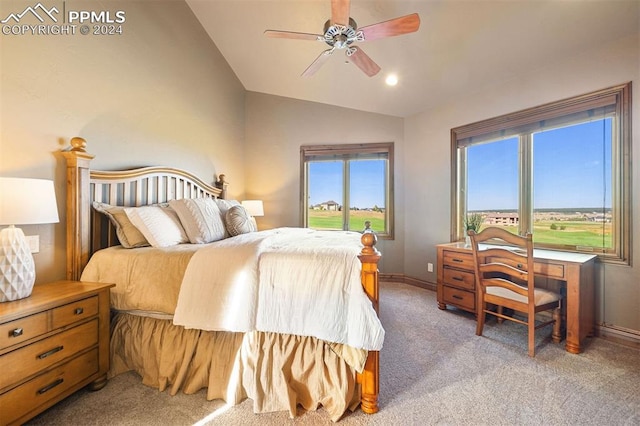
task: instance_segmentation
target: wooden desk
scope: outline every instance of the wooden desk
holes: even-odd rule
[[[550,250],[534,249],[534,271],[537,276],[545,277],[562,282],[566,285],[566,351],[573,353],[581,353],[586,336],[593,335],[594,325],[594,267],[596,255],[556,251]],[[437,271],[437,300],[439,309],[446,309],[447,304],[476,313],[475,280],[472,250],[462,242],[437,245],[438,266]]]

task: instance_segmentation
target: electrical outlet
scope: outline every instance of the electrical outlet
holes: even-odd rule
[[[433,272],[433,263],[428,263],[427,266],[427,271],[429,272]]]
[[[25,237],[29,247],[31,253],[39,253],[39,235],[35,235],[33,236],[27,236]]]

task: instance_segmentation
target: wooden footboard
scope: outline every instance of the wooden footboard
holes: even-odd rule
[[[193,198],[207,196],[225,198],[227,184],[224,180],[224,175],[220,175],[214,186],[205,183],[189,173],[177,169],[153,167],[115,172],[95,171],[90,169],[90,163],[94,156],[87,153],[85,140],[81,138],[73,138],[69,149],[62,152],[66,160],[67,166],[67,279],[79,280],[82,272],[93,252],[104,247],[118,243],[110,223],[100,214],[93,212],[91,207],[93,200],[123,206],[134,206],[167,201],[174,198]],[[377,313],[379,304],[378,289],[378,262],[381,256],[375,246],[377,239],[375,233],[365,232],[361,238],[363,248],[359,256],[362,265],[361,282]],[[378,411],[379,376],[379,352],[370,350],[364,370],[357,378],[361,386],[361,405],[363,412],[372,414]],[[148,194],[153,190],[153,195]]]

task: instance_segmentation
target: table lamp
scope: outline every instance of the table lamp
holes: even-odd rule
[[[246,200],[241,202],[242,205],[250,216],[251,216],[255,226],[257,231],[257,223],[254,217],[260,217],[264,216],[264,211],[263,204],[262,200]]]
[[[14,225],[55,223],[59,221],[53,181],[40,179],[16,178],[0,177],[0,226],[9,225],[0,231],[0,302],[12,301],[27,297],[31,294],[35,280],[35,263],[23,231]]]

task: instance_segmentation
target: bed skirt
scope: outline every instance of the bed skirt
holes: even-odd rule
[[[144,384],[175,395],[179,390],[189,395],[207,387],[207,400],[221,399],[233,406],[248,398],[252,400],[255,413],[289,410],[291,418],[296,416],[298,406],[311,411],[323,406],[333,421],[339,420],[347,409],[354,410],[360,402],[360,387],[356,380],[356,370],[337,354],[329,343],[315,338],[264,332],[238,333],[195,330],[173,325],[172,321],[118,312],[112,318],[110,378],[127,371],[136,371],[141,377]]]

